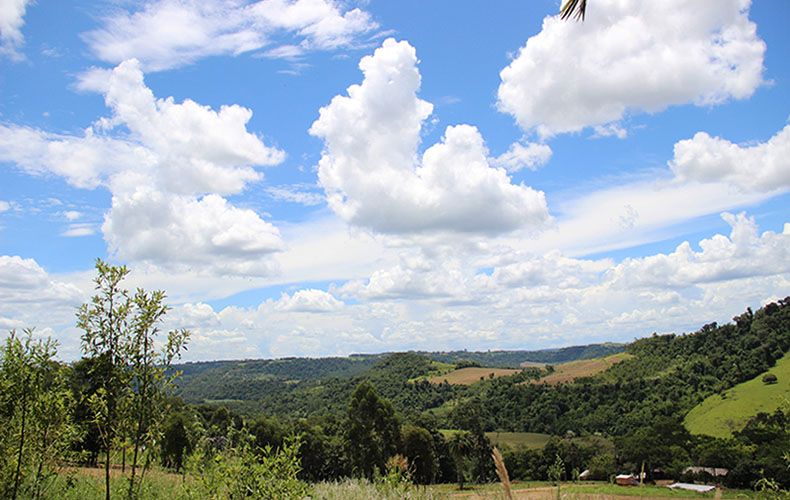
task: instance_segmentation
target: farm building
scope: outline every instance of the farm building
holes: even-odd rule
[[[639,485],[639,481],[636,475],[630,474],[621,474],[616,476],[615,480],[617,485],[626,486],[635,486]]]

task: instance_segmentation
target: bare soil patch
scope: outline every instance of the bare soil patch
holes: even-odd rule
[[[516,369],[469,367],[452,371],[446,374],[426,379],[431,383],[440,384],[447,382],[454,385],[471,385],[481,380],[481,378],[486,379],[512,375],[520,372],[522,370]]]

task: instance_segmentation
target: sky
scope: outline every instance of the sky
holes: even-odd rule
[[[412,350],[540,349],[603,342],[626,342],[655,333],[690,332],[790,295],[790,34],[790,3],[785,0],[590,0],[584,22],[559,20],[559,0],[398,0],[4,0],[0,5],[0,330],[35,328],[35,335],[57,338],[62,360],[82,356],[75,311],[94,294],[95,259],[129,267],[127,289],[165,290],[170,309],[162,329],[187,328],[193,333],[184,360],[325,356]]]

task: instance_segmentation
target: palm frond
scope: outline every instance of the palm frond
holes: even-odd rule
[[[565,20],[572,16],[576,18],[576,20],[580,20],[584,21],[586,9],[586,0],[567,0],[560,10],[560,19]]]

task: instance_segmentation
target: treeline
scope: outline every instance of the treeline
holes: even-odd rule
[[[387,354],[359,355],[349,357],[309,358],[289,358],[262,360],[198,362],[178,364],[172,368],[180,373],[179,380],[180,394],[184,399],[192,401],[202,398],[213,399],[220,394],[226,399],[250,399],[257,395],[272,390],[266,383],[271,381],[318,380],[333,377],[343,378],[360,375],[384,358]],[[226,391],[229,386],[234,391],[231,398]]]
[[[507,368],[518,368],[524,363],[558,364],[573,361],[599,358],[622,352],[626,349],[626,344],[616,343],[605,343],[532,351],[490,351],[484,352],[468,351],[430,352],[417,352],[423,354],[434,360],[447,363],[454,363],[465,360],[477,363],[481,366]]]
[[[599,432],[610,436],[623,436],[665,418],[680,420],[705,397],[751,379],[771,368],[790,348],[790,297],[768,305],[756,312],[749,310],[733,319],[736,323],[723,325],[709,324],[690,335],[655,335],[630,343],[626,351],[634,356],[616,365],[599,375],[556,386],[514,383],[506,378],[492,380],[486,384],[485,391],[474,400],[474,404],[481,407],[489,429],[534,432],[562,435],[569,430],[579,434]]]
[[[669,479],[708,484],[718,483],[730,488],[753,489],[758,483],[769,484],[786,489],[790,486],[790,475],[788,471],[787,454],[790,449],[790,415],[787,410],[771,414],[761,413],[749,420],[744,429],[725,439],[701,435],[691,435],[680,422],[671,418],[659,418],[651,425],[645,426],[630,434],[607,439],[595,434],[577,438],[571,431],[563,437],[552,438],[542,450],[509,450],[503,455],[511,478],[523,480],[545,479],[570,480],[579,477],[581,471],[588,471],[587,479],[610,480],[616,474],[645,472],[647,482],[662,479]],[[723,475],[712,475],[717,471]],[[692,465],[698,468],[688,470]]]

